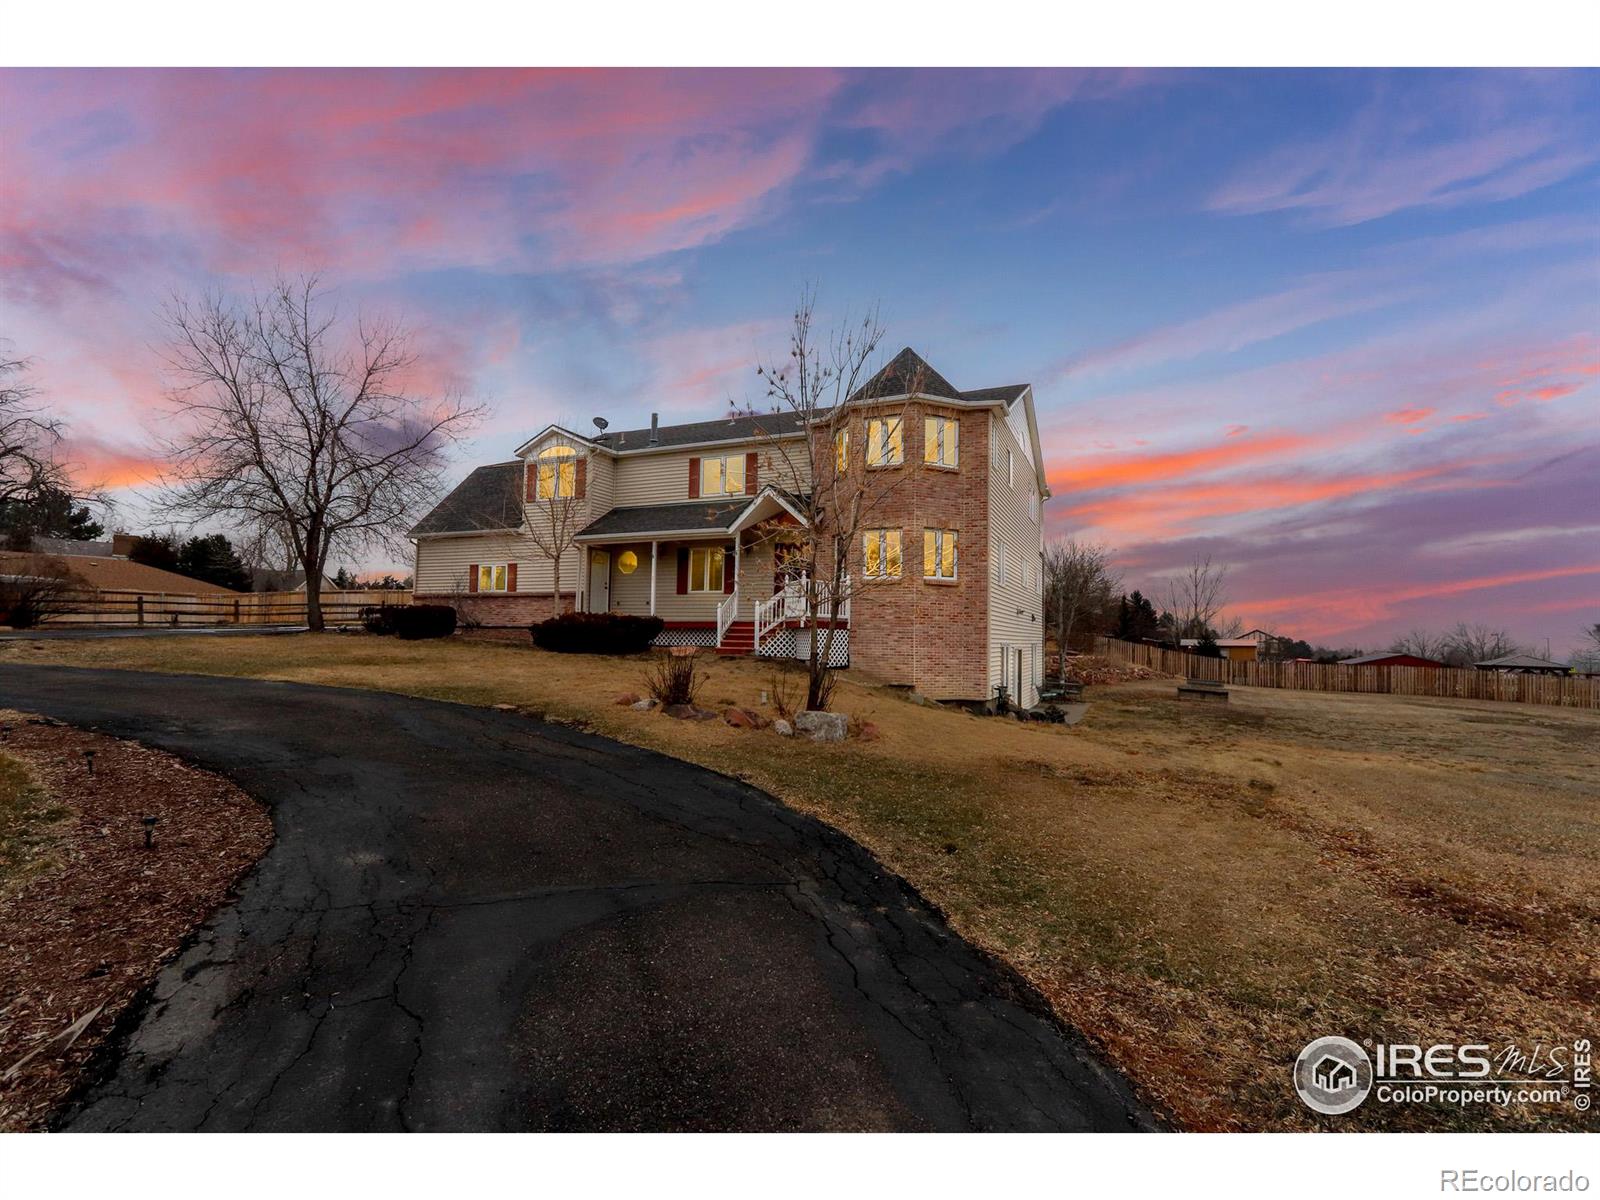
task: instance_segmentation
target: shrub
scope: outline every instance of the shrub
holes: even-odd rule
[[[75,580],[59,561],[31,558],[19,560],[13,569],[18,572],[0,578],[0,623],[18,629],[29,629],[42,625],[54,617],[68,614],[76,610]]]
[[[390,606],[389,620],[397,636],[405,641],[449,636],[456,630],[457,618],[454,608],[447,605],[412,605],[408,606]]]
[[[640,653],[647,650],[665,625],[661,618],[607,613],[567,613],[531,626],[532,640],[539,648],[558,652],[620,655]]]
[[[367,632],[376,635],[391,635],[396,633],[394,615],[402,606],[384,604],[363,606],[358,611],[359,620]]]
[[[691,647],[671,648],[660,656],[645,676],[644,683],[651,696],[662,706],[693,704],[704,679],[696,673],[696,655]],[[678,653],[686,649],[689,653]]]

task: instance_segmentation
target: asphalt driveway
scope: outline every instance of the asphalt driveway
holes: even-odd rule
[[[230,679],[7,665],[0,668],[0,703],[159,746],[226,775],[271,805],[278,841],[228,905],[162,974],[107,1071],[64,1119],[66,1129],[193,1130],[1119,1130],[1150,1124],[1124,1083],[1051,1019],[1023,982],[954,935],[930,907],[852,841],[744,784],[644,750],[507,713],[367,692]]]

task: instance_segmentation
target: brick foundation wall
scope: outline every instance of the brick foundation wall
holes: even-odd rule
[[[933,403],[907,406],[904,427],[905,465],[895,469],[909,474],[875,505],[869,526],[902,529],[903,577],[860,585],[852,598],[850,662],[890,682],[908,684],[931,698],[976,700],[988,698],[989,551],[988,480],[990,445],[988,412],[946,410]],[[924,416],[951,415],[960,418],[958,470],[930,468],[923,463]],[[957,580],[953,583],[925,582],[923,575],[923,533],[926,528],[958,530]],[[864,566],[860,544],[852,548],[849,570],[859,580]]]
[[[416,604],[443,604],[453,606],[462,620],[475,620],[485,627],[509,627],[526,628],[535,622],[549,619],[552,614],[552,593],[519,593],[469,594],[453,593],[418,594],[413,598]],[[572,612],[575,604],[575,594],[563,592],[562,612]]]

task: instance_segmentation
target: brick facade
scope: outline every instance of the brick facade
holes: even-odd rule
[[[989,413],[947,408],[921,401],[904,407],[904,466],[880,469],[906,473],[874,506],[868,526],[901,530],[903,550],[901,579],[864,582],[862,546],[853,546],[849,571],[858,581],[851,604],[851,663],[889,682],[907,684],[934,699],[982,700],[991,695],[988,680],[989,529],[988,525]],[[927,528],[957,530],[957,579],[953,582],[929,582],[923,578],[923,536]],[[959,463],[954,470],[924,464],[924,418],[932,414],[959,420]],[[831,463],[831,451],[819,445],[815,462]]]
[[[418,604],[443,604],[453,606],[462,620],[475,620],[486,628],[526,628],[535,622],[549,619],[552,614],[552,592],[516,593],[462,594],[457,592],[415,595],[414,602]],[[563,591],[563,612],[573,612],[575,594]]]

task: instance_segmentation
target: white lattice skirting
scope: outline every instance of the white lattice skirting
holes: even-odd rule
[[[716,631],[712,628],[701,628],[679,629],[667,628],[657,635],[652,644],[659,646],[689,646],[712,647],[716,646]]]
[[[811,631],[806,629],[779,628],[764,636],[760,648],[760,658],[774,658],[805,659],[809,657]],[[835,629],[830,649],[830,667],[846,668],[849,664],[849,629]]]

